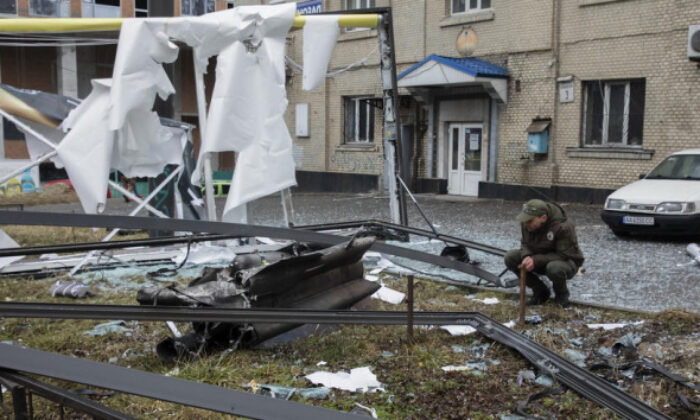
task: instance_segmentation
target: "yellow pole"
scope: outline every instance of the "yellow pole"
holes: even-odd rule
[[[107,31],[119,31],[124,18],[8,18],[6,19],[0,19],[0,32],[7,32],[11,33],[24,32],[32,33],[37,32],[43,33],[62,32]],[[339,15],[339,27],[377,27],[379,22],[379,14],[354,14],[352,15]],[[313,15],[297,15],[294,19],[293,27],[298,28],[303,27],[307,19],[313,19]],[[179,19],[177,18],[165,18],[168,19]]]

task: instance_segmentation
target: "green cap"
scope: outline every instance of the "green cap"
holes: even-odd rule
[[[530,200],[523,205],[521,213],[515,218],[522,223],[528,222],[535,217],[539,217],[546,214],[548,209],[546,202],[537,199]]]

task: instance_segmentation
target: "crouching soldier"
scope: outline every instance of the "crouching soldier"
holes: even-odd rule
[[[548,300],[550,296],[549,288],[540,280],[536,274],[544,274],[551,280],[555,294],[554,302],[566,308],[569,304],[569,292],[565,282],[574,276],[584,261],[584,257],[578,245],[574,224],[567,220],[566,214],[562,207],[555,203],[534,199],[525,203],[517,219],[521,224],[522,237],[520,249],[511,250],[506,253],[504,260],[507,268],[519,275],[520,271],[519,266],[523,266],[527,272],[526,283],[533,291],[533,295],[526,305],[537,305],[542,304]]]

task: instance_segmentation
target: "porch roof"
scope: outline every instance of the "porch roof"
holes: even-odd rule
[[[446,57],[432,54],[398,75],[398,86],[406,88],[449,86],[460,86],[481,85],[495,99],[504,104],[507,100],[507,86],[508,70],[482,60],[473,57],[465,58]]]

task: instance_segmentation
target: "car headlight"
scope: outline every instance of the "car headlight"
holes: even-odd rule
[[[693,203],[671,202],[663,202],[656,206],[655,212],[660,213],[688,213],[694,211],[694,207],[695,207]]]
[[[624,200],[618,199],[608,199],[605,204],[605,208],[611,210],[619,210],[623,209],[626,203]]]

